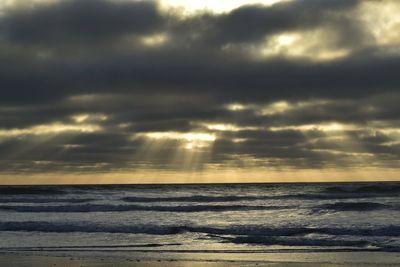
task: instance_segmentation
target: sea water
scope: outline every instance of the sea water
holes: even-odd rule
[[[44,251],[109,251],[200,252],[245,252],[270,251],[274,252],[291,251],[312,252],[325,251],[400,251],[400,183],[374,183],[330,184],[246,184],[224,185],[117,185],[73,186],[0,187],[0,250]]]

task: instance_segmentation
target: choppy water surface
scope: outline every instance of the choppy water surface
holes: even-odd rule
[[[211,251],[215,252],[228,251],[347,251],[355,250],[400,251],[400,183],[361,183],[357,184],[279,184],[223,185],[104,186],[0,187],[0,250],[90,250],[177,251]]]

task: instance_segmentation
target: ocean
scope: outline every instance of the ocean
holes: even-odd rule
[[[44,186],[24,187],[0,186],[0,251],[97,251],[182,252],[306,252],[375,251],[400,252],[400,183],[331,183],[326,184],[245,184],[223,185],[104,185],[82,186]]]

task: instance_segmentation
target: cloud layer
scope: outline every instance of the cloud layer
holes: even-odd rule
[[[208,11],[185,14],[181,10],[160,8],[163,3],[155,1],[101,0],[60,0],[56,1],[31,1],[2,7],[0,15],[0,170],[4,174],[64,172],[109,173],[141,169],[198,171],[221,169],[268,168],[277,170],[374,167],[384,169],[400,167],[400,112],[399,104],[400,35],[395,33],[400,24],[400,5],[395,1],[304,0],[282,1],[271,5],[251,4],[221,13]]]

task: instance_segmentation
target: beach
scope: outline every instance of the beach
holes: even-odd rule
[[[45,267],[64,266],[74,267],[93,266],[156,266],[202,266],[217,267],[240,266],[258,266],[293,267],[297,266],[302,267],[308,266],[315,267],[319,266],[324,267],[348,267],[353,266],[357,267],[380,266],[400,266],[400,253],[386,253],[378,252],[374,253],[356,252],[329,253],[247,253],[167,253],[162,255],[158,254],[122,253],[87,253],[65,252],[61,253],[39,252],[34,253],[24,252],[0,252],[0,266],[31,267],[41,266]]]

